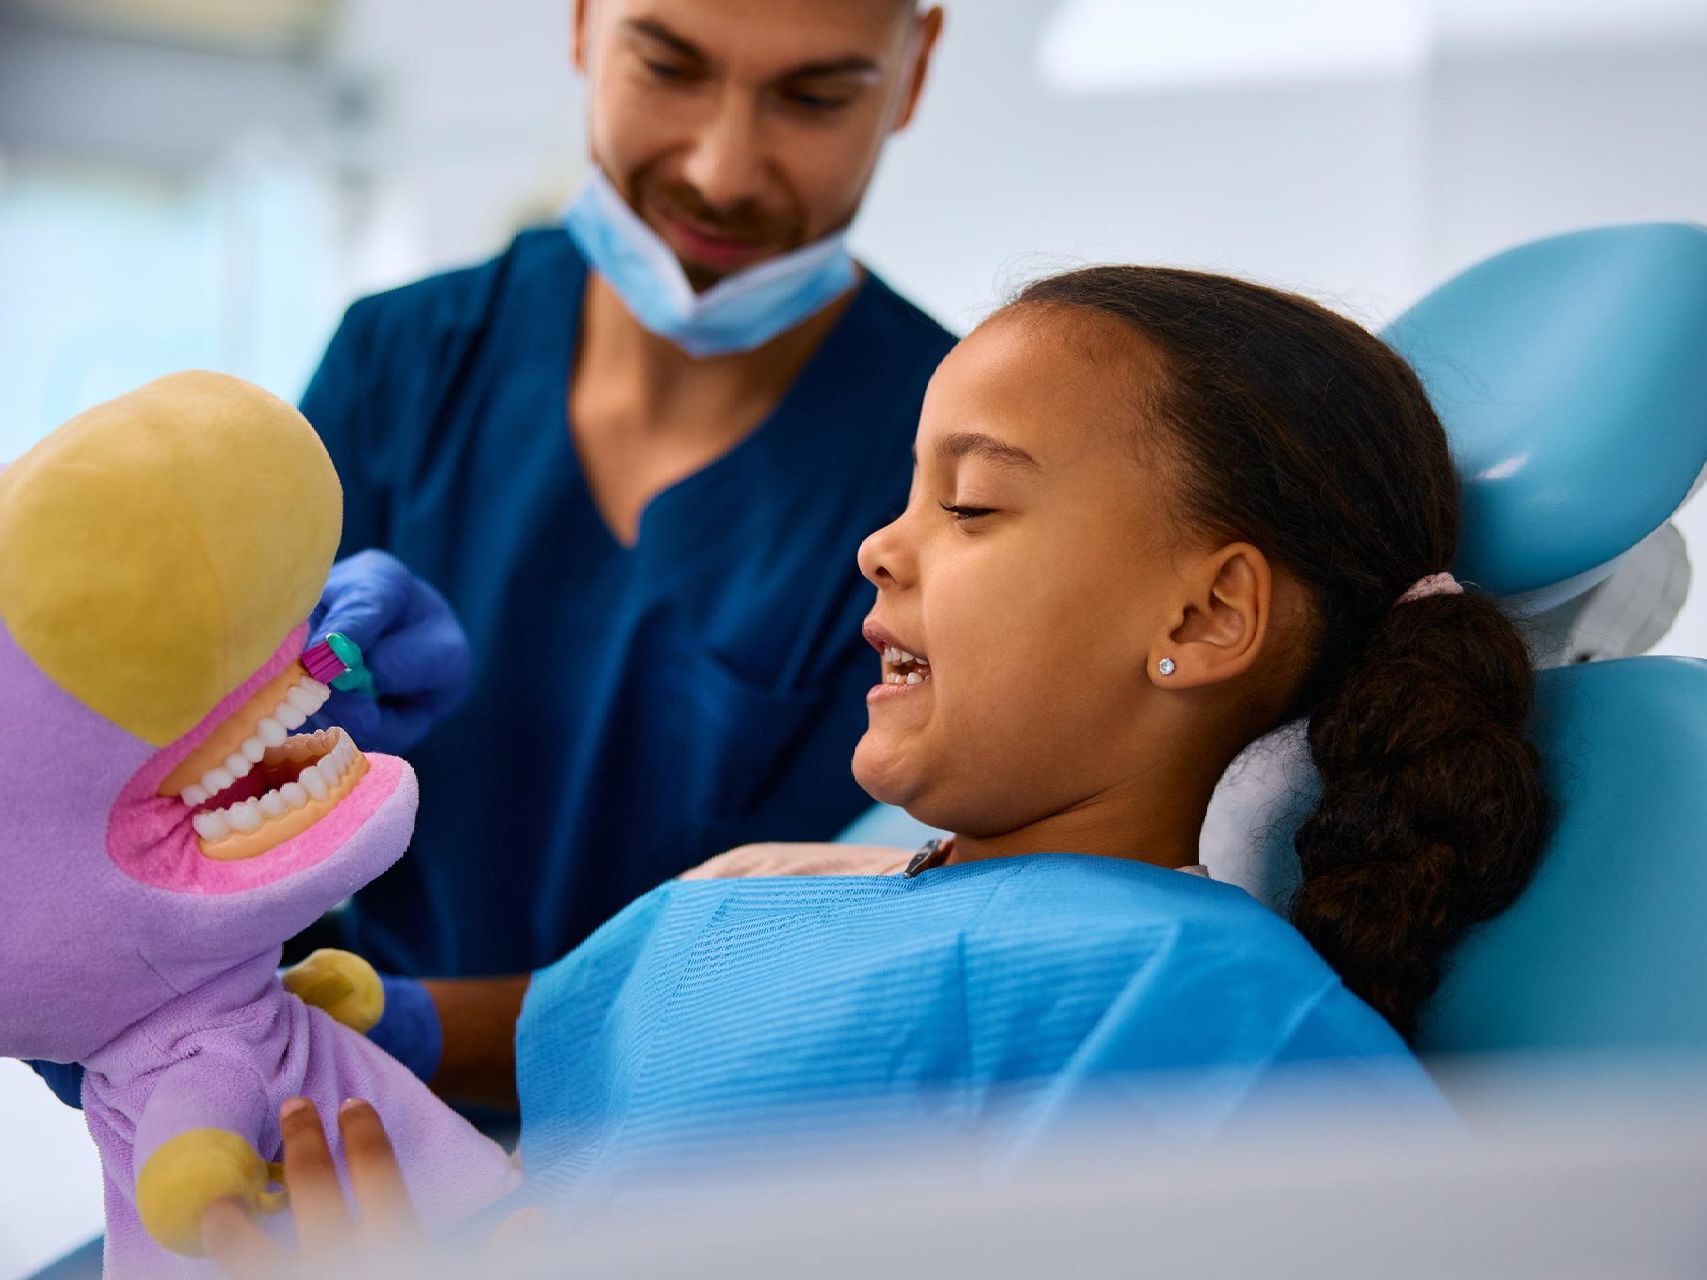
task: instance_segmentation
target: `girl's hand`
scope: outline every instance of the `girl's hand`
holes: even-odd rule
[[[203,1238],[207,1252],[230,1276],[258,1277],[318,1259],[347,1259],[360,1252],[396,1246],[409,1240],[417,1230],[414,1215],[394,1152],[376,1112],[366,1101],[348,1100],[339,1109],[338,1122],[356,1206],[355,1218],[346,1204],[319,1114],[310,1100],[293,1097],[281,1107],[280,1118],[285,1176],[299,1249],[293,1257],[257,1227],[241,1204],[227,1199],[210,1207],[202,1218]]]

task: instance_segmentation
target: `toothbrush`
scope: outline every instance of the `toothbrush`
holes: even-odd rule
[[[301,660],[311,677],[337,690],[362,692],[377,697],[374,681],[364,665],[361,648],[341,632],[331,632],[320,642],[312,646],[302,654]]]

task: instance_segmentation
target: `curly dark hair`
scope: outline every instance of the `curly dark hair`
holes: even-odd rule
[[[1439,985],[1446,950],[1469,927],[1513,903],[1535,869],[1549,810],[1537,752],[1524,734],[1534,684],[1531,659],[1521,635],[1493,600],[1473,592],[1396,603],[1410,586],[1452,564],[1460,534],[1458,485],[1445,433],[1415,372],[1393,350],[1357,324],[1299,296],[1217,275],[1175,269],[1121,266],[1089,268],[1041,280],[1022,290],[1013,306],[1081,309],[1113,318],[1141,333],[1163,362],[1164,386],[1145,397],[1150,415],[1167,430],[1184,479],[1182,507],[1198,530],[1255,545],[1298,579],[1312,602],[1304,673],[1285,719],[1309,715],[1308,742],[1324,786],[1320,805],[1295,836],[1303,879],[1290,918],[1351,989],[1412,1040],[1421,1008]]]

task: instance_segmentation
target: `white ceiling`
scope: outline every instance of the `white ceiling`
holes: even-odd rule
[[[1707,0],[1425,0],[1079,0],[1061,0],[1044,23],[1038,53],[1040,73],[1051,87],[1068,93],[1388,76],[1420,67],[1440,50],[1634,42],[1707,36]]]

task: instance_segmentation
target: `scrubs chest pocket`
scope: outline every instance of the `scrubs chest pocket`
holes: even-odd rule
[[[805,760],[822,755],[813,742],[831,727],[827,722],[837,697],[845,691],[833,685],[800,691],[774,691],[748,679],[710,651],[682,652],[670,666],[677,677],[668,683],[673,706],[651,723],[669,724],[674,749],[670,753],[679,767],[660,781],[662,785],[681,788],[711,829],[799,811],[821,784],[812,767],[802,770]],[[851,744],[835,744],[845,769]]]

